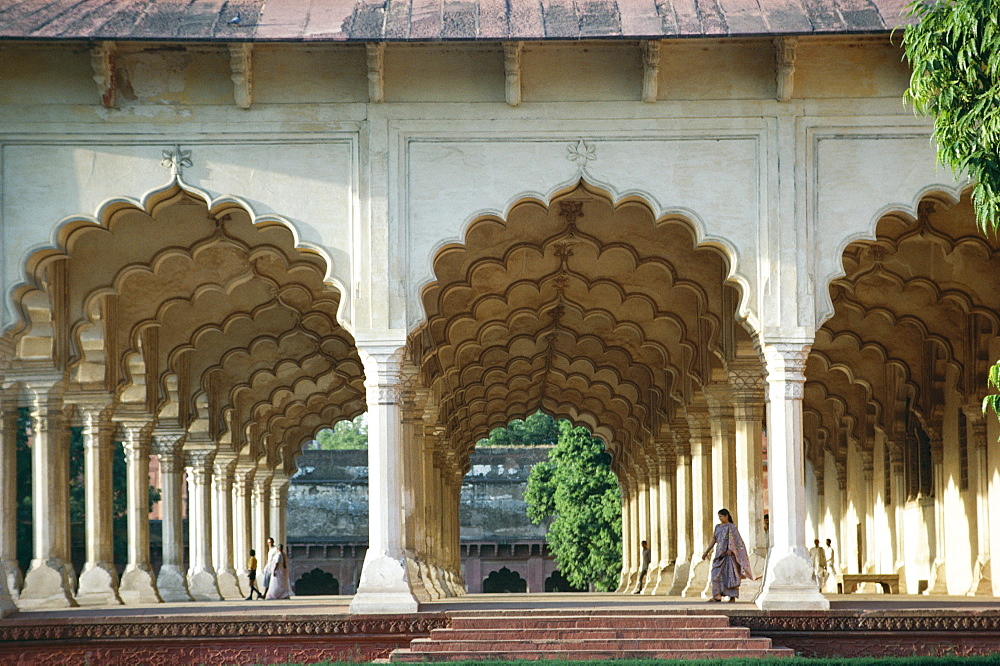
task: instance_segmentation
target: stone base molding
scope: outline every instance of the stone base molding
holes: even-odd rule
[[[76,600],[79,605],[114,605],[123,603],[118,593],[118,587],[119,583],[117,573],[112,564],[107,562],[87,563],[80,576]]]
[[[148,565],[129,565],[123,573],[119,589],[119,595],[125,604],[137,605],[153,603],[159,603],[163,601],[158,591],[152,570]]]
[[[192,598],[196,601],[219,601],[223,599],[214,570],[210,569],[189,570],[187,581],[188,590]]]
[[[234,569],[228,568],[219,571],[216,576],[217,580],[218,589],[223,599],[230,600],[236,600],[244,598],[241,588],[239,579]]]
[[[33,560],[25,581],[25,585],[18,600],[18,607],[25,610],[32,610],[48,608],[61,608],[78,606],[72,593],[72,584],[66,574],[66,568],[61,559],[51,559],[44,561]]]
[[[690,572],[691,563],[688,561],[684,561],[675,563],[673,580],[666,592],[667,596],[681,596],[683,591],[686,586]]]
[[[692,565],[686,585],[680,595],[686,597],[706,598],[708,595],[706,591],[710,589],[710,582],[711,564],[710,560],[700,560]]]
[[[21,571],[15,560],[6,560],[0,563],[0,576],[3,580],[0,584],[4,584],[7,592],[15,601],[19,596],[23,583]]]
[[[410,613],[418,611],[418,601],[411,590],[404,562],[387,556],[383,555],[366,559],[358,591],[351,603],[349,611],[353,614],[382,613]]]
[[[755,600],[756,605],[763,610],[828,610],[831,604],[820,592],[814,579],[811,564],[805,557],[793,552],[780,557],[773,554],[768,560],[762,590]]]
[[[175,565],[167,565],[165,564],[161,566],[156,582],[156,585],[160,595],[165,602],[175,602],[192,601],[193,599],[188,590],[187,583],[187,571]]]

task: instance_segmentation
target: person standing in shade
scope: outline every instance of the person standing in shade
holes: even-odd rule
[[[821,547],[819,539],[814,539],[814,547],[809,550],[810,555],[813,567],[813,578],[819,585],[820,591],[824,588],[827,578],[827,563],[825,549]]]
[[[263,582],[264,594],[266,598],[273,575],[275,563],[279,552],[275,545],[273,537],[268,537],[266,544],[268,548],[267,559],[263,572]]]
[[[250,592],[246,600],[252,600],[255,592],[256,592],[258,600],[264,598],[264,596],[256,586],[256,574],[258,565],[258,561],[255,555],[255,550],[251,549],[249,552],[249,556],[247,566]]]
[[[642,591],[651,560],[651,552],[646,540],[641,540],[641,561],[640,574],[636,589],[633,594],[638,594]]]
[[[835,552],[833,548],[831,539],[825,539],[825,545],[824,552],[826,560],[826,564],[830,575],[836,575],[835,558]]]
[[[721,602],[723,596],[728,597],[731,603],[737,600],[742,578],[754,579],[745,545],[727,509],[723,508],[718,513],[720,523],[715,527],[712,539],[703,555],[702,560],[708,559],[713,547],[716,549],[711,568],[712,602]]]

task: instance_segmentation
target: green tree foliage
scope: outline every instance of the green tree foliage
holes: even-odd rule
[[[368,433],[367,414],[363,413],[354,419],[337,422],[332,428],[320,430],[317,436],[317,449],[324,450],[368,449]]]
[[[583,427],[574,427],[567,421],[558,421],[557,425],[559,437],[547,460],[534,466],[529,476],[525,497],[528,507],[528,516],[536,524],[551,520],[546,538],[564,576],[574,586],[586,589],[591,582],[600,591],[613,590],[617,586],[621,568],[622,529],[621,520],[621,496],[616,477],[611,468],[611,458],[601,440],[593,436]]]
[[[559,438],[559,429],[556,420],[540,411],[529,416],[524,420],[513,420],[506,428],[494,428],[488,437],[479,441],[476,446],[495,447],[540,446],[554,446]]]
[[[930,4],[917,0],[910,5],[910,15],[920,22],[906,29],[902,43],[912,69],[910,86],[905,95],[918,113],[933,116],[938,159],[957,173],[966,172],[974,182],[973,201],[980,227],[988,231],[996,231],[1000,218],[1000,71],[1000,0],[941,0]]]
[[[933,4],[918,0],[910,4],[910,15],[920,21],[904,31],[903,46],[913,71],[906,97],[918,113],[933,116],[938,160],[956,173],[966,172],[974,183],[972,197],[979,226],[987,233],[996,233],[1000,224],[1000,0],[939,0]],[[984,401],[984,411],[991,408],[1000,415],[1000,396],[990,395]],[[993,388],[1000,389],[1000,363],[991,369],[988,380]]]

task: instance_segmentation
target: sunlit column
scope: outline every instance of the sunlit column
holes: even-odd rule
[[[974,564],[973,580],[967,595],[972,596],[992,596],[991,566],[990,523],[988,474],[988,455],[986,423],[981,408],[977,405],[970,405],[963,408],[967,423],[970,457],[969,473],[970,489],[974,494],[976,515],[976,560]]]
[[[743,524],[745,508],[736,502],[737,469],[736,432],[732,393],[727,385],[714,384],[705,392],[709,410],[712,439],[711,474],[713,514],[723,508],[727,508],[738,524]]]
[[[105,413],[95,406],[80,407],[83,424],[85,498],[86,506],[86,562],[80,577],[77,600],[80,605],[109,605],[122,603],[118,593],[118,576],[113,561],[113,509],[112,504],[113,424]]]
[[[644,460],[647,477],[648,533],[647,539],[650,550],[650,563],[642,591],[645,594],[653,594],[660,576],[662,520],[660,514],[659,489],[660,489],[659,468],[655,455],[647,455]]]
[[[253,478],[253,487],[251,499],[253,546],[257,553],[261,573],[267,561],[268,554],[267,539],[272,537],[269,521],[270,513],[270,487],[272,472],[263,468],[258,468]]]
[[[873,452],[869,450],[861,450],[862,482],[859,494],[862,506],[860,508],[862,513],[860,517],[864,524],[863,543],[857,545],[863,557],[863,572],[873,571],[875,566],[874,533],[875,494],[874,487],[874,461]]]
[[[636,593],[641,592],[641,588],[645,583],[642,573],[642,554],[641,541],[645,540],[649,544],[650,535],[649,520],[649,479],[648,472],[645,468],[643,458],[640,454],[636,461],[635,524],[631,540],[634,554],[633,559],[637,574],[636,578],[630,591]]]
[[[32,450],[32,511],[34,546],[33,556],[18,603],[21,609],[55,608],[78,605],[73,597],[74,581],[69,575],[69,493],[68,473],[69,457],[69,435],[68,424],[62,412],[62,403],[57,400],[50,401],[44,389],[39,389],[31,406],[31,419],[33,435]]]
[[[945,517],[944,510],[945,482],[943,459],[943,444],[940,432],[929,432],[931,450],[932,472],[934,500],[932,516],[933,522],[931,535],[933,543],[932,547],[933,559],[931,567],[931,575],[928,587],[924,594],[948,594],[947,583],[945,531],[944,524]]]
[[[738,367],[729,373],[733,388],[736,441],[736,504],[739,508],[739,528],[748,550],[752,556],[751,565],[762,567],[767,548],[763,527],[763,487],[762,438],[765,401],[764,379],[762,371],[754,365]],[[755,574],[762,571],[755,569]]]
[[[216,601],[222,599],[217,583],[216,574],[212,561],[212,500],[211,483],[215,451],[208,449],[195,449],[185,451],[185,469],[188,481],[188,537],[189,549],[188,591],[196,601]]]
[[[712,472],[712,433],[707,410],[690,410],[688,415],[691,467],[692,554],[691,563],[687,584],[682,593],[686,597],[703,597],[709,585],[710,560],[703,560],[702,556],[712,537],[716,508],[713,508],[711,470]]]
[[[894,572],[900,575],[900,589],[908,591],[909,587],[906,578],[905,563],[906,545],[905,510],[906,496],[905,471],[901,453],[896,448],[890,451],[891,484],[890,488],[892,495],[894,507],[895,530],[894,553],[895,558],[894,565]]]
[[[156,583],[160,595],[164,601],[188,601],[192,600],[187,588],[187,571],[184,561],[183,534],[183,485],[184,463],[182,449],[182,432],[167,433],[154,431],[153,442],[160,467],[160,492],[162,560]]]
[[[829,609],[829,603],[818,590],[818,585],[812,578],[812,566],[805,547],[805,506],[803,467],[802,401],[805,381],[804,368],[809,349],[809,344],[780,342],[764,344],[768,387],[768,479],[770,495],[770,536],[772,541],[763,588],[755,601],[761,609]]]
[[[692,557],[692,543],[693,517],[691,511],[691,461],[688,431],[674,428],[676,460],[675,506],[677,527],[676,532],[676,556],[674,568],[674,578],[667,595],[674,596],[681,595],[689,577]]]
[[[651,594],[660,595],[668,593],[673,580],[676,551],[677,518],[674,512],[676,472],[673,453],[667,453],[673,449],[673,444],[662,443],[657,455],[656,463],[658,468],[658,490],[657,497],[660,534],[659,567],[657,580]]]
[[[249,593],[249,581],[247,565],[251,548],[257,552],[253,544],[251,497],[253,492],[253,481],[254,469],[244,464],[238,464],[234,472],[232,492],[233,514],[233,555],[237,577],[241,592],[245,590]],[[258,563],[261,559],[261,554],[257,553]],[[262,570],[262,565],[258,564],[258,570]]]
[[[243,599],[233,559],[234,527],[233,487],[234,483],[235,454],[224,456],[219,452],[214,460],[212,480],[213,562],[220,594],[225,599]]]
[[[127,604],[143,604],[161,602],[150,562],[149,517],[149,465],[151,430],[148,424],[134,423],[122,423],[124,437],[123,444],[126,461],[127,476],[128,563],[122,576],[119,588],[120,598]]]
[[[0,591],[0,616],[14,609],[13,600],[18,597],[23,581],[17,558],[17,512],[18,508],[17,485],[18,480],[17,462],[18,406],[12,391],[4,394],[0,403],[0,484],[0,584],[5,585]]]
[[[282,470],[278,470],[272,475],[270,493],[270,515],[269,522],[271,535],[274,539],[276,544],[283,544],[288,555],[287,534],[287,510],[289,478]]]
[[[369,543],[358,591],[350,606],[351,613],[385,613],[416,612],[418,604],[410,588],[402,545],[403,482],[402,455],[400,377],[403,349],[401,345],[370,345],[359,345],[359,352],[365,369],[369,424]]]

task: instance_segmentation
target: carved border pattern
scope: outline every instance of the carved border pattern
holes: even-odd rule
[[[243,638],[289,636],[360,635],[427,635],[432,629],[447,627],[449,622],[443,614],[415,616],[396,616],[371,618],[276,620],[204,621],[106,622],[70,625],[62,624],[16,624],[17,620],[0,623],[0,645],[11,642],[80,639],[188,638]]]
[[[907,612],[894,615],[868,615],[864,614],[838,615],[825,614],[809,615],[729,615],[733,626],[747,626],[753,633],[790,632],[825,632],[832,631],[855,632],[998,632],[997,639],[1000,643],[1000,612],[979,613],[965,612],[950,614],[937,613],[918,615]]]

